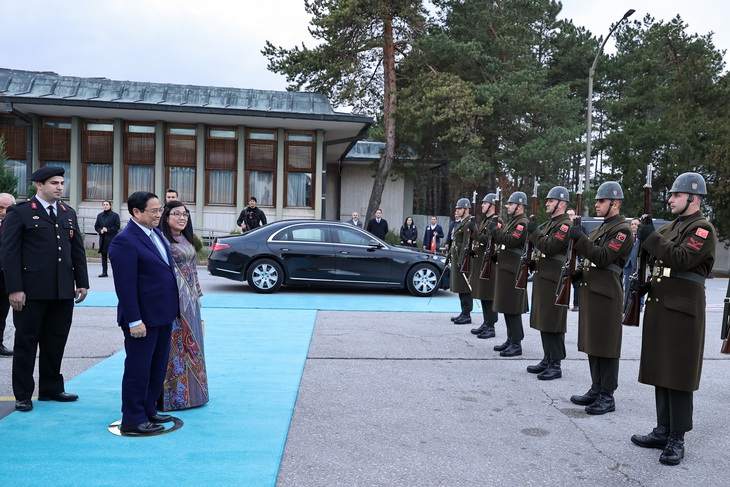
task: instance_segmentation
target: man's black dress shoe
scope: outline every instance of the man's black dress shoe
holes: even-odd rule
[[[48,396],[40,396],[39,394],[38,401],[49,401],[68,402],[72,402],[77,400],[79,396],[78,395],[64,392],[60,392],[60,393]]]
[[[5,345],[0,344],[0,356],[13,356],[13,352],[4,346]]]
[[[460,318],[456,319],[453,323],[457,325],[467,324],[471,324],[472,320],[469,314],[463,314]]]
[[[103,278],[108,277],[108,274],[107,273],[103,273],[98,276],[99,278]]]
[[[511,345],[511,341],[509,340],[506,341],[500,345],[497,345],[493,347],[493,350],[496,351],[500,352],[506,350]]]
[[[150,422],[146,422],[136,426],[120,426],[119,428],[121,432],[126,433],[131,433],[141,435],[151,434],[159,432],[165,430],[164,426]]]
[[[29,399],[27,400],[22,400],[16,401],[15,406],[15,410],[25,412],[30,411],[33,409],[33,405],[31,400]]]
[[[171,415],[161,414],[160,415],[159,413],[154,415],[149,418],[150,422],[158,424],[163,423],[171,422],[175,420],[174,419]]]
[[[517,343],[511,343],[506,349],[500,352],[500,357],[511,357],[518,356],[522,355],[522,349],[521,344]]]

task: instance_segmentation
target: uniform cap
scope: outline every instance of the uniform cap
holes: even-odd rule
[[[32,174],[30,180],[36,182],[44,182],[48,179],[55,176],[64,176],[65,172],[64,168],[55,166],[46,166],[39,169]]]

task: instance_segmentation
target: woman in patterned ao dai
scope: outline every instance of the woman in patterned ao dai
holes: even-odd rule
[[[209,397],[204,352],[202,323],[200,311],[200,299],[202,295],[196,269],[196,253],[193,241],[193,232],[189,211],[180,201],[169,201],[166,206],[161,221],[161,229],[169,244],[174,261],[174,269],[178,285],[180,305],[180,318],[173,323],[170,356],[162,395],[157,408],[164,411],[185,409],[202,405],[209,401]]]

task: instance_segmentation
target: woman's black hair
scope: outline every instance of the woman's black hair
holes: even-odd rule
[[[184,203],[177,201],[169,201],[164,209],[162,217],[160,221],[160,228],[163,234],[170,243],[177,243],[171,231],[170,225],[167,220],[170,216],[171,211],[175,208],[181,207],[185,207]],[[181,233],[184,238],[190,243],[194,245],[192,221],[190,217],[188,217],[187,223]],[[189,211],[187,210],[189,215]]]

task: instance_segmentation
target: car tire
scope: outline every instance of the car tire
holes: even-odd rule
[[[259,293],[273,293],[277,291],[283,283],[284,277],[283,269],[276,261],[269,259],[261,259],[254,262],[249,268],[247,272],[247,281],[250,287]]]
[[[440,277],[440,273],[435,267],[428,264],[420,263],[410,269],[407,275],[406,282],[406,286],[408,291],[415,296],[420,297],[428,297],[432,295]]]

